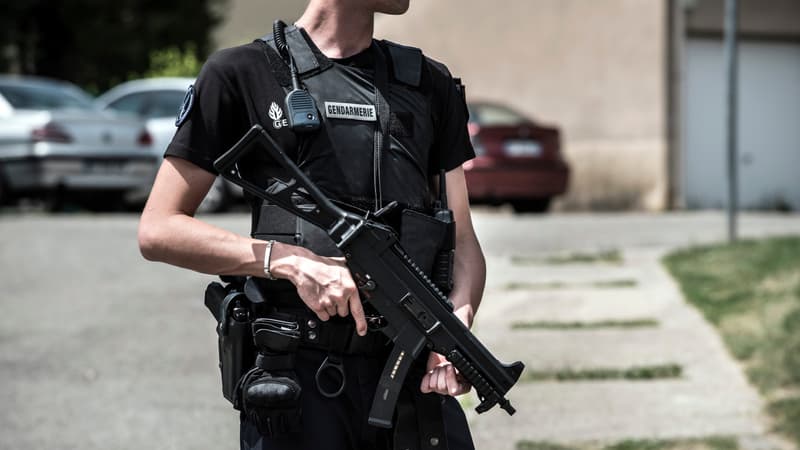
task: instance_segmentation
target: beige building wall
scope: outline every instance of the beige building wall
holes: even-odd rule
[[[223,23],[215,30],[213,38],[217,48],[225,48],[250,42],[259,37],[271,32],[273,21],[279,18],[290,24],[300,17],[308,1],[302,0],[227,0],[226,9],[222,12],[225,18]]]
[[[573,170],[569,194],[557,203],[558,208],[636,209],[657,210],[665,208],[667,195],[666,78],[667,13],[665,0],[508,0],[497,2],[478,0],[411,0],[411,10],[404,16],[377,16],[376,36],[423,48],[428,55],[446,63],[454,74],[464,78],[469,98],[502,101],[544,123],[558,124],[562,129],[565,152]],[[220,48],[245,42],[270,31],[273,18],[282,16],[288,23],[298,17],[307,3],[301,0],[229,0],[228,21],[217,31],[216,38]]]
[[[422,47],[428,55],[446,63],[454,74],[464,78],[469,98],[498,100],[508,104],[540,121],[559,125],[564,136],[565,152],[573,170],[570,192],[560,203],[565,208],[630,208],[656,210],[665,208],[667,183],[666,98],[666,5],[661,0],[509,0],[498,2],[475,0],[416,0],[407,15],[398,17],[380,16],[375,24],[377,36]]]

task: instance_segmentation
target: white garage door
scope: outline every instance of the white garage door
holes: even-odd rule
[[[788,207],[800,212],[800,43],[742,42],[740,46],[739,67],[739,134],[740,204],[746,209]],[[721,208],[727,204],[727,179],[725,139],[725,81],[722,41],[708,39],[690,39],[686,53],[686,85],[683,116],[685,120],[684,163],[685,203],[690,208]]]

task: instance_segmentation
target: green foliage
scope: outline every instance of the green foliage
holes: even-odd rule
[[[13,72],[51,77],[70,81],[96,92],[104,90],[134,74],[143,74],[153,69],[153,53],[161,65],[166,58],[169,67],[189,68],[187,54],[192,54],[199,60],[205,59],[211,49],[210,31],[221,21],[223,8],[227,0],[174,0],[167,2],[144,0],[25,0],[0,2],[0,50],[0,72]],[[176,54],[182,55],[176,60],[169,59]],[[167,52],[168,56],[160,55],[158,51]]]
[[[787,339],[787,343],[783,351],[783,358],[784,368],[790,381],[795,384],[800,385],[800,334],[793,334]]]
[[[784,237],[755,241],[745,241],[730,245],[711,246],[684,250],[670,255],[663,261],[679,282],[688,299],[700,309],[708,320],[716,325],[733,355],[744,363],[747,375],[766,397],[770,411],[775,417],[778,429],[800,443],[800,398],[785,398],[785,392],[796,392],[800,387],[800,237]]]
[[[185,51],[177,47],[171,47],[151,52],[150,57],[150,68],[142,74],[142,77],[196,77],[200,70],[202,63],[196,56],[195,46],[189,43]]]
[[[791,397],[773,402],[769,405],[768,410],[771,414],[780,418],[780,422],[775,429],[780,432],[792,438],[796,443],[800,442],[800,416],[800,397]]]

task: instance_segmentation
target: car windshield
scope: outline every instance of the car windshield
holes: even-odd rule
[[[512,126],[521,124],[527,122],[527,119],[514,111],[503,106],[487,104],[477,104],[469,106],[470,119],[482,126]]]
[[[90,97],[74,87],[43,83],[24,84],[20,83],[0,83],[0,93],[13,108],[18,109],[43,110],[60,109],[93,109]]]

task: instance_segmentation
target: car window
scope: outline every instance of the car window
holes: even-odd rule
[[[170,90],[151,91],[148,105],[144,113],[145,117],[150,118],[173,118],[177,116],[178,112],[186,93],[186,91]]]
[[[15,109],[47,110],[52,109],[93,109],[91,99],[87,96],[83,96],[78,89],[65,86],[53,85],[42,83],[34,84],[0,84],[0,94]]]
[[[136,115],[141,115],[144,113],[149,94],[144,92],[142,93],[134,93],[123,96],[116,100],[108,104],[108,107],[117,111],[135,114]]]
[[[526,118],[512,110],[502,106],[496,105],[482,104],[469,106],[470,118],[482,126],[509,126],[518,125],[527,122]]]

